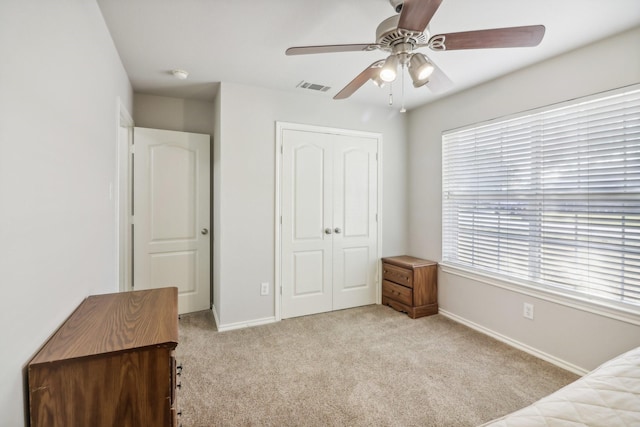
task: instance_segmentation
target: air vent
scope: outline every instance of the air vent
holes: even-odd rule
[[[310,83],[305,81],[301,81],[296,87],[303,89],[313,90],[315,91],[326,92],[332,88],[330,87],[318,84]]]

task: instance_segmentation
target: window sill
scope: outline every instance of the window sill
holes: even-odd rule
[[[440,262],[442,272],[462,277],[486,284],[533,297],[568,307],[584,311],[631,324],[640,326],[640,308],[634,311],[633,308],[624,308],[614,304],[608,304],[600,300],[596,301],[559,290],[547,288],[541,288],[522,282],[500,278],[489,274],[482,273],[466,268],[444,262]]]

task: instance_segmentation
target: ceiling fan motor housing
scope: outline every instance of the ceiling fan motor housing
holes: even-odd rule
[[[376,30],[376,43],[384,50],[391,51],[395,45],[402,43],[410,44],[413,47],[424,44],[428,42],[429,33],[428,28],[421,33],[399,29],[398,26],[400,15],[395,15],[386,19],[379,24]]]

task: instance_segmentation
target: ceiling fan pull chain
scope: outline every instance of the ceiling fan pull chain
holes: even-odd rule
[[[404,92],[405,88],[405,65],[403,62],[401,72],[402,72],[401,79],[401,106],[400,113],[405,113],[406,109],[404,104],[405,100]]]
[[[393,104],[393,90],[392,92],[393,86],[393,82],[390,82],[389,85],[389,106],[392,106]]]

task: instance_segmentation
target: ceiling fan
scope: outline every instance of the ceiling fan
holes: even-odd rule
[[[376,31],[376,42],[365,44],[347,44],[291,47],[286,50],[286,55],[298,55],[340,52],[381,50],[390,53],[386,59],[381,59],[371,64],[335,95],[333,99],[344,99],[350,96],[369,80],[380,86],[395,80],[398,73],[398,67],[407,68],[415,88],[425,85],[436,93],[447,89],[451,84],[450,79],[424,54],[414,51],[426,46],[435,51],[491,48],[530,47],[538,45],[544,36],[545,29],[543,25],[524,26],[439,34],[430,37],[428,25],[443,0],[389,0],[392,6],[398,14],[386,19],[379,24]]]

